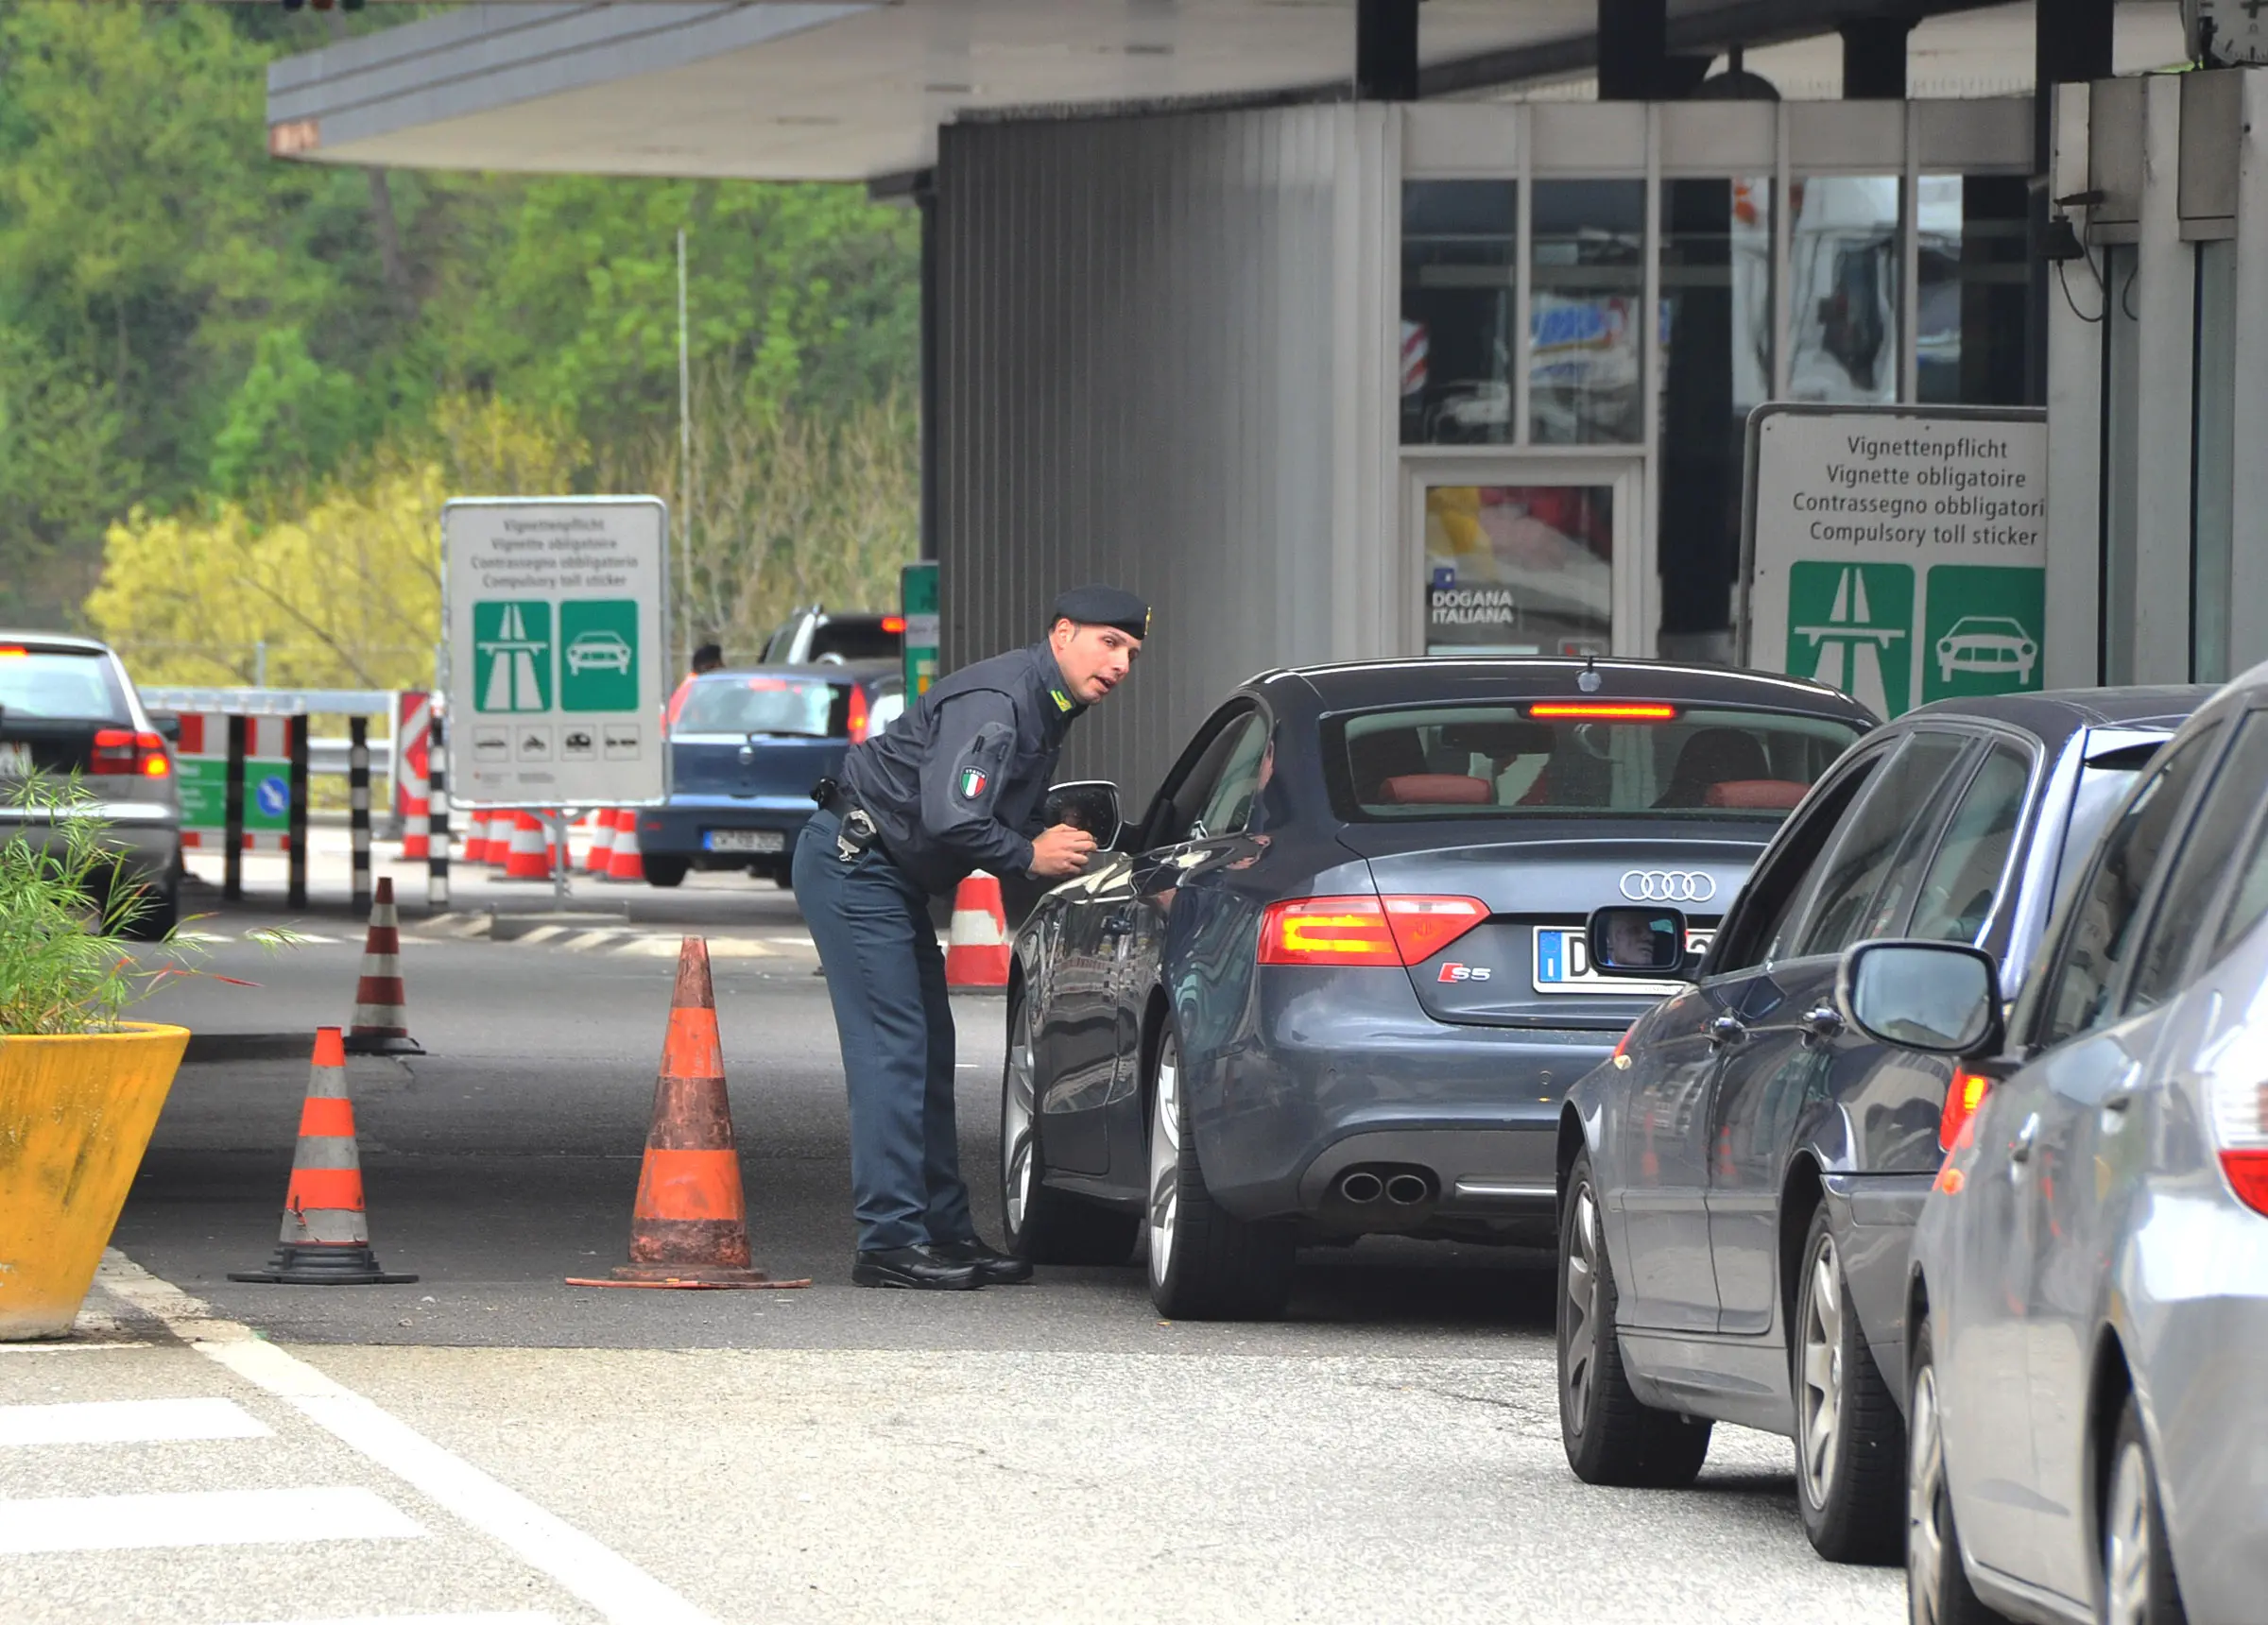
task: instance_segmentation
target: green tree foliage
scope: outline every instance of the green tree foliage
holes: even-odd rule
[[[851,444],[881,421],[907,438],[917,356],[917,220],[848,187],[385,172],[269,160],[265,149],[265,70],[274,57],[324,44],[337,17],[274,8],[0,0],[0,620],[68,620],[98,573],[105,532],[130,512],[199,521],[233,503],[246,525],[292,522],[432,449],[436,415],[467,396],[492,401],[588,448],[579,488],[666,464],[677,402],[676,232],[689,234],[690,341],[703,382],[699,439],[770,433],[808,446]],[[370,8],[353,25],[369,28],[412,9]]]

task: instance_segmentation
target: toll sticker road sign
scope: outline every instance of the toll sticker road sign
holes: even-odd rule
[[[1810,678],[1845,691],[1882,717],[1898,716],[1910,707],[1916,571],[1902,564],[1854,564],[1804,560],[1789,565],[1786,657],[1789,675]]]
[[[639,689],[639,607],[635,599],[567,600],[559,604],[560,671],[558,710],[568,712],[618,712],[637,709]]]
[[[2045,687],[2041,659],[2046,625],[2045,572],[2037,568],[1937,565],[1926,573],[1922,650],[1922,699],[2037,691]]]
[[[542,712],[551,710],[552,657],[552,605],[544,600],[476,601],[472,606],[475,667],[473,692],[474,710],[484,712]]]

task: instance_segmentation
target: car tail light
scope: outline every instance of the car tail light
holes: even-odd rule
[[[1949,1153],[1959,1143],[1989,1088],[1990,1081],[1985,1075],[1965,1069],[1957,1069],[1948,1088],[1943,1106],[1938,1135],[1941,1149]]]
[[[2254,1076],[2233,1076],[2222,1071],[2208,1080],[2215,1138],[2224,1172],[2239,1199],[2257,1211],[2268,1214],[2268,1082]]]
[[[896,635],[902,635],[906,628],[905,617],[893,615],[884,617],[881,624],[882,629],[885,634]]]
[[[868,704],[863,688],[854,684],[850,690],[847,728],[848,736],[852,744],[866,741],[869,726],[869,712]]]
[[[163,737],[154,732],[103,727],[94,734],[90,759],[90,773],[96,776],[129,775],[151,778],[168,777],[173,769]]]
[[[1475,898],[1390,895],[1310,898],[1279,901],[1264,911],[1257,957],[1262,965],[1336,965],[1406,967],[1431,958],[1488,917],[1487,906]]]

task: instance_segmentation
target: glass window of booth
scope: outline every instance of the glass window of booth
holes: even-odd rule
[[[1530,438],[1538,444],[1632,444],[1643,439],[1641,382],[1646,323],[1643,315],[1646,185],[1638,180],[1538,181],[1534,187],[1531,222]]]
[[[1517,284],[1518,182],[1511,180],[1412,180],[1403,186],[1400,433],[1402,443],[1508,443],[1513,439]]]
[[[1925,404],[2023,404],[2026,387],[2027,181],[2022,176],[1919,176],[1916,190],[1916,399]]]
[[[1893,403],[1899,400],[1900,377],[1902,179],[1897,175],[1801,177],[1791,181],[1790,296],[1788,397],[1798,402],[1856,404]]]
[[[1731,661],[1731,600],[1739,565],[1745,420],[1750,410],[1771,397],[1773,373],[1773,186],[1768,175],[1740,178],[1667,180],[1660,188],[1659,279],[1661,316],[1658,554],[1662,588],[1659,652],[1664,658]]]

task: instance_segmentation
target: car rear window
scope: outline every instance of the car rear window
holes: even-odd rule
[[[757,676],[702,679],[691,685],[673,729],[679,735],[711,733],[740,735],[758,733],[822,738],[847,736],[850,686],[821,679]]]
[[[111,659],[101,652],[44,648],[0,642],[0,728],[9,718],[131,724],[130,710]]]
[[[833,620],[821,624],[814,631],[808,658],[815,661],[833,656],[847,661],[898,658],[902,651],[901,631],[891,629],[893,624],[903,625],[894,617],[885,619]]]
[[[1516,704],[1383,710],[1332,718],[1325,727],[1325,755],[1338,814],[1350,822],[1625,812],[1778,824],[1859,734],[1856,727],[1835,718],[1665,702],[1526,701]]]

